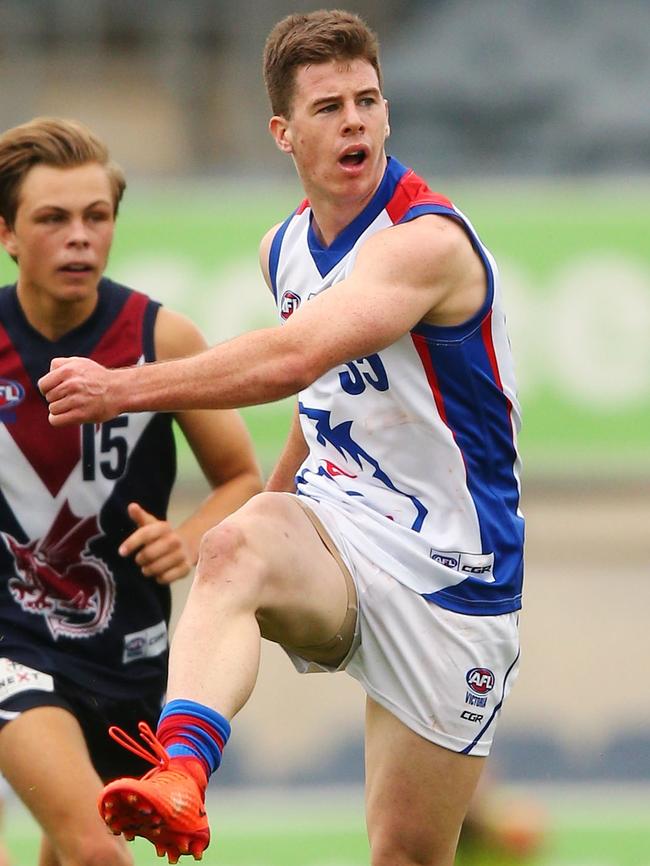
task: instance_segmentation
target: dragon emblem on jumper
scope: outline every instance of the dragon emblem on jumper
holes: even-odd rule
[[[102,535],[96,515],[82,518],[74,514],[66,500],[43,538],[21,543],[8,533],[2,532],[2,537],[13,556],[16,575],[9,580],[8,587],[14,599],[24,611],[44,618],[54,640],[62,636],[73,638],[89,637],[105,630],[113,614],[115,599],[115,586],[113,578],[103,561],[85,552],[90,541]]]

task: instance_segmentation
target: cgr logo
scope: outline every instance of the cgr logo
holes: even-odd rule
[[[491,691],[495,684],[495,679],[494,675],[489,669],[483,668],[473,668],[466,673],[466,682],[470,690],[476,694],[480,695],[484,695]]]
[[[13,408],[24,400],[25,392],[23,386],[17,382],[0,377],[0,411]]]
[[[468,721],[477,723],[482,721],[484,717],[482,714],[478,714],[466,710],[461,713],[461,718]]]
[[[291,291],[285,291],[282,296],[280,303],[280,314],[282,319],[286,320],[297,310],[300,305],[301,300],[300,297]]]

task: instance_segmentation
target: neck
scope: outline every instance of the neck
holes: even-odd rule
[[[310,190],[305,186],[313,217],[313,228],[318,238],[325,246],[329,246],[335,239],[366,207],[373,198],[383,179],[387,163],[385,155],[374,184],[368,188],[366,192],[361,195],[352,195],[348,198],[338,194],[316,189]]]
[[[336,238],[364,209],[371,197],[366,202],[357,203],[356,207],[345,210],[339,206],[320,201],[315,203],[310,198],[310,205],[313,216],[312,226],[320,242],[325,246],[330,246]]]
[[[39,333],[50,341],[57,341],[67,333],[75,329],[88,319],[96,307],[98,296],[97,292],[86,298],[73,301],[57,301],[50,298],[35,297],[31,293],[24,290],[19,283],[17,287],[17,296],[22,310],[29,324]]]

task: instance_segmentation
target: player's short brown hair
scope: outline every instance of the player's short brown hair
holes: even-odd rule
[[[379,43],[376,35],[358,15],[341,10],[321,10],[309,13],[289,15],[276,24],[267,38],[264,50],[263,65],[264,79],[273,114],[289,118],[291,113],[296,71],[300,66],[341,59],[346,60],[363,59],[368,61],[376,71],[381,89],[382,77],[379,59]]]
[[[13,226],[18,208],[20,189],[27,174],[35,165],[42,164],[59,168],[69,168],[95,162],[105,168],[111,187],[114,211],[116,216],[126,183],[123,172],[110,158],[107,146],[89,129],[77,121],[48,117],[38,117],[28,122],[10,129],[0,135],[0,214],[9,227]]]

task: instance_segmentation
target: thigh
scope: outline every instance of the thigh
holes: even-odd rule
[[[461,825],[482,770],[485,759],[454,752],[429,741],[408,728],[386,709],[369,698],[367,703],[366,724],[366,811],[373,866],[408,866],[412,864],[426,864],[430,866],[452,866]]]
[[[81,727],[71,712],[56,706],[41,706],[26,711],[4,726],[0,734],[0,770],[34,816],[63,862],[83,862],[77,852],[87,850],[103,840],[116,847],[114,863],[128,862],[122,841],[107,837],[106,829],[97,811],[96,802],[102,787],[102,782],[92,764]]]
[[[0,730],[20,717],[36,709],[59,708],[73,716],[82,732],[86,748],[96,772],[105,781],[121,776],[140,776],[149,769],[149,765],[114,742],[108,733],[109,725],[116,725],[128,731],[135,732],[139,721],[145,721],[154,729],[163,703],[165,681],[161,678],[158,691],[142,690],[135,681],[129,695],[119,698],[103,695],[60,676],[48,674],[5,658],[0,660],[0,677],[5,686],[0,691]],[[29,688],[19,689],[20,682],[29,683]],[[11,687],[10,680],[16,681]]]
[[[318,649],[334,639],[348,616],[351,583],[346,580],[340,562],[332,553],[322,535],[293,494],[279,493],[262,493],[252,499],[215,529],[212,541],[203,544],[197,571],[227,572],[229,559],[219,555],[225,543],[239,550],[238,558],[229,560],[235,567],[237,581],[245,581],[254,597],[258,620],[263,637],[299,649],[303,655],[309,655],[308,648]],[[223,598],[228,589],[229,577],[219,587]],[[338,656],[343,657],[349,648],[342,645]],[[353,631],[351,627],[347,639],[351,642]]]

